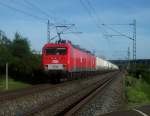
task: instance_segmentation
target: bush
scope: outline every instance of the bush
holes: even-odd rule
[[[136,64],[136,68],[134,65],[131,65],[130,69],[128,71],[129,74],[136,78],[141,78],[146,81],[146,82],[150,84],[150,66],[145,64],[146,65],[142,64]]]
[[[125,82],[126,86],[126,92],[129,105],[130,104],[143,104],[150,103],[150,91],[149,93],[150,85],[148,83],[141,79],[136,79],[135,77],[127,76],[125,80],[126,84]]]
[[[41,55],[37,54],[33,54],[31,48],[30,49],[30,44],[27,38],[23,37],[18,33],[16,33],[13,40],[12,41],[9,39],[3,34],[1,38],[0,39],[0,75],[3,75],[5,72],[5,66],[8,61],[9,65],[9,72],[10,76],[14,77],[16,79],[24,80],[28,80],[28,79],[32,81],[33,80],[32,78],[35,74],[37,75],[39,74],[37,74],[40,69],[41,61]]]

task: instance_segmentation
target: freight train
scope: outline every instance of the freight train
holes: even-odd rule
[[[84,76],[84,77],[87,75],[100,73],[105,72],[113,71],[118,70],[118,66],[115,65],[110,62],[96,56],[89,51],[83,49],[76,45],[74,45],[69,41],[64,40],[60,40],[54,43],[49,43],[45,44],[42,50],[42,65],[45,72],[46,73],[49,75],[50,75],[50,79],[55,81],[57,82],[61,80],[62,79],[69,79],[74,77],[79,78],[77,77]]]

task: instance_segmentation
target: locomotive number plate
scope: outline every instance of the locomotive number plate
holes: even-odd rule
[[[62,70],[63,69],[63,65],[61,64],[49,64],[48,67],[49,70]]]

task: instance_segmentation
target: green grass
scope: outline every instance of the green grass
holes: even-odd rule
[[[8,90],[13,90],[17,89],[24,88],[31,86],[30,84],[25,83],[13,80],[12,78],[9,78],[9,81],[8,88],[9,86]],[[5,79],[1,78],[3,79],[0,79],[0,91],[5,91],[6,90],[5,87]]]
[[[126,96],[127,94],[128,103],[129,107],[132,107],[141,105],[146,104],[150,104],[150,85],[146,82],[141,79],[137,79],[133,77],[129,76],[127,76],[125,80],[126,84]]]

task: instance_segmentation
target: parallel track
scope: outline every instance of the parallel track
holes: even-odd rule
[[[44,84],[40,84],[42,85],[37,85],[30,87],[22,89],[9,91],[3,92],[0,93],[0,102],[4,102],[8,100],[11,100],[16,99],[22,97],[23,97],[36,93],[40,93],[40,92],[48,90],[56,87],[56,85]]]
[[[114,73],[110,75],[109,75],[103,79],[95,83],[90,85],[90,86],[83,88],[82,89],[82,90],[75,91],[72,93],[66,95],[62,97],[56,101],[47,101],[44,103],[31,109],[32,110],[23,113],[22,115],[25,116],[31,116],[39,114],[50,115],[64,115],[69,116],[75,113],[79,108],[90,100],[94,96],[110,83],[113,79],[118,73]]]

